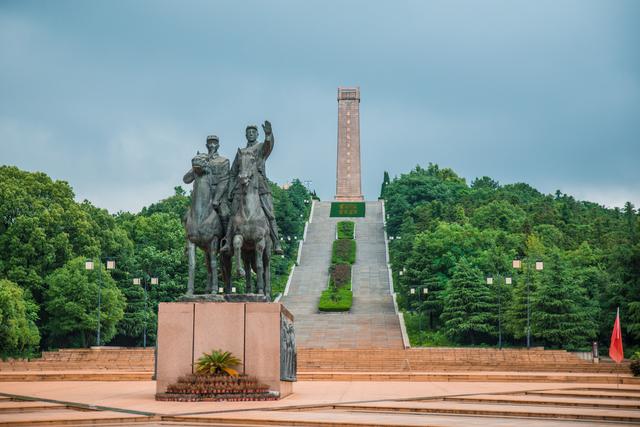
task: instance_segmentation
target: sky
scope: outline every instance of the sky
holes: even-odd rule
[[[245,126],[270,120],[276,144],[267,164],[268,178],[280,184],[299,178],[310,183],[324,201],[335,195],[338,86],[360,86],[362,185],[366,199],[377,199],[384,170],[395,176],[432,163],[451,168],[470,182],[476,177],[490,176],[502,184],[526,182],[545,193],[562,192],[611,207],[630,201],[640,207],[640,1],[539,0],[533,1],[164,1],[16,1],[0,0],[0,162],[69,182],[79,201],[85,199],[114,213],[121,210],[134,211],[171,195],[182,180],[196,151],[204,152],[207,134],[219,135],[221,154],[232,159],[238,147],[245,146]]]

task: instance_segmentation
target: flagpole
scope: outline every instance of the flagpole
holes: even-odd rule
[[[620,377],[620,373],[621,372],[617,371],[617,390],[620,390],[620,381],[621,383]],[[619,306],[617,306],[617,310],[616,319],[619,319]]]

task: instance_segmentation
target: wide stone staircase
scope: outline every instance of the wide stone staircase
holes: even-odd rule
[[[305,372],[416,372],[488,371],[535,372],[614,373],[629,373],[628,363],[617,364],[604,361],[598,364],[580,359],[573,354],[564,350],[524,349],[441,348],[424,348],[369,350],[331,349],[298,349],[298,370]]]
[[[81,380],[88,381],[92,380],[111,381],[136,380],[149,380],[153,377],[154,363],[154,348],[135,348],[99,347],[88,349],[63,349],[43,352],[41,358],[29,360],[18,359],[14,360],[0,361],[0,381],[27,381],[50,380]]]
[[[327,287],[332,245],[336,234],[336,223],[346,218],[329,218],[331,202],[315,202],[312,220],[308,226],[307,235],[303,245],[300,264],[295,269],[287,295],[280,301],[295,315],[296,339],[298,348],[346,348],[350,349],[383,348],[403,349],[403,345],[400,325],[389,289],[388,274],[386,265],[382,207],[381,202],[366,202],[366,218],[347,218],[356,222],[356,241],[357,245],[356,260],[352,270],[353,305],[351,311],[346,313],[322,313],[318,311],[318,304],[321,293]]]

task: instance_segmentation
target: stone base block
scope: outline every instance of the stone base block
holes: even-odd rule
[[[164,393],[168,385],[175,382],[180,376],[195,372],[194,364],[203,354],[216,350],[229,351],[242,360],[243,365],[238,368],[239,372],[257,377],[259,381],[269,386],[270,391],[279,393],[280,397],[286,396],[292,392],[292,382],[281,380],[281,359],[290,361],[292,356],[285,356],[281,343],[282,323],[284,318],[293,323],[293,317],[281,303],[235,302],[174,302],[159,304],[158,322],[156,392]],[[295,353],[293,359],[295,365]]]

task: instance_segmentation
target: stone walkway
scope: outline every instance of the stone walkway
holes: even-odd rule
[[[394,310],[392,297],[389,292],[388,272],[386,267],[382,207],[381,202],[366,202],[366,218],[351,218],[356,224],[356,237],[357,247],[356,262],[353,267],[352,284],[354,296],[352,310],[347,313],[319,313],[317,307],[321,292],[327,287],[332,243],[335,239],[336,223],[342,219],[329,217],[331,202],[315,202],[313,221],[309,225],[306,239],[303,246],[300,265],[296,267],[288,294],[280,300],[295,316],[297,346],[303,348],[402,348],[402,337],[398,318]]]

